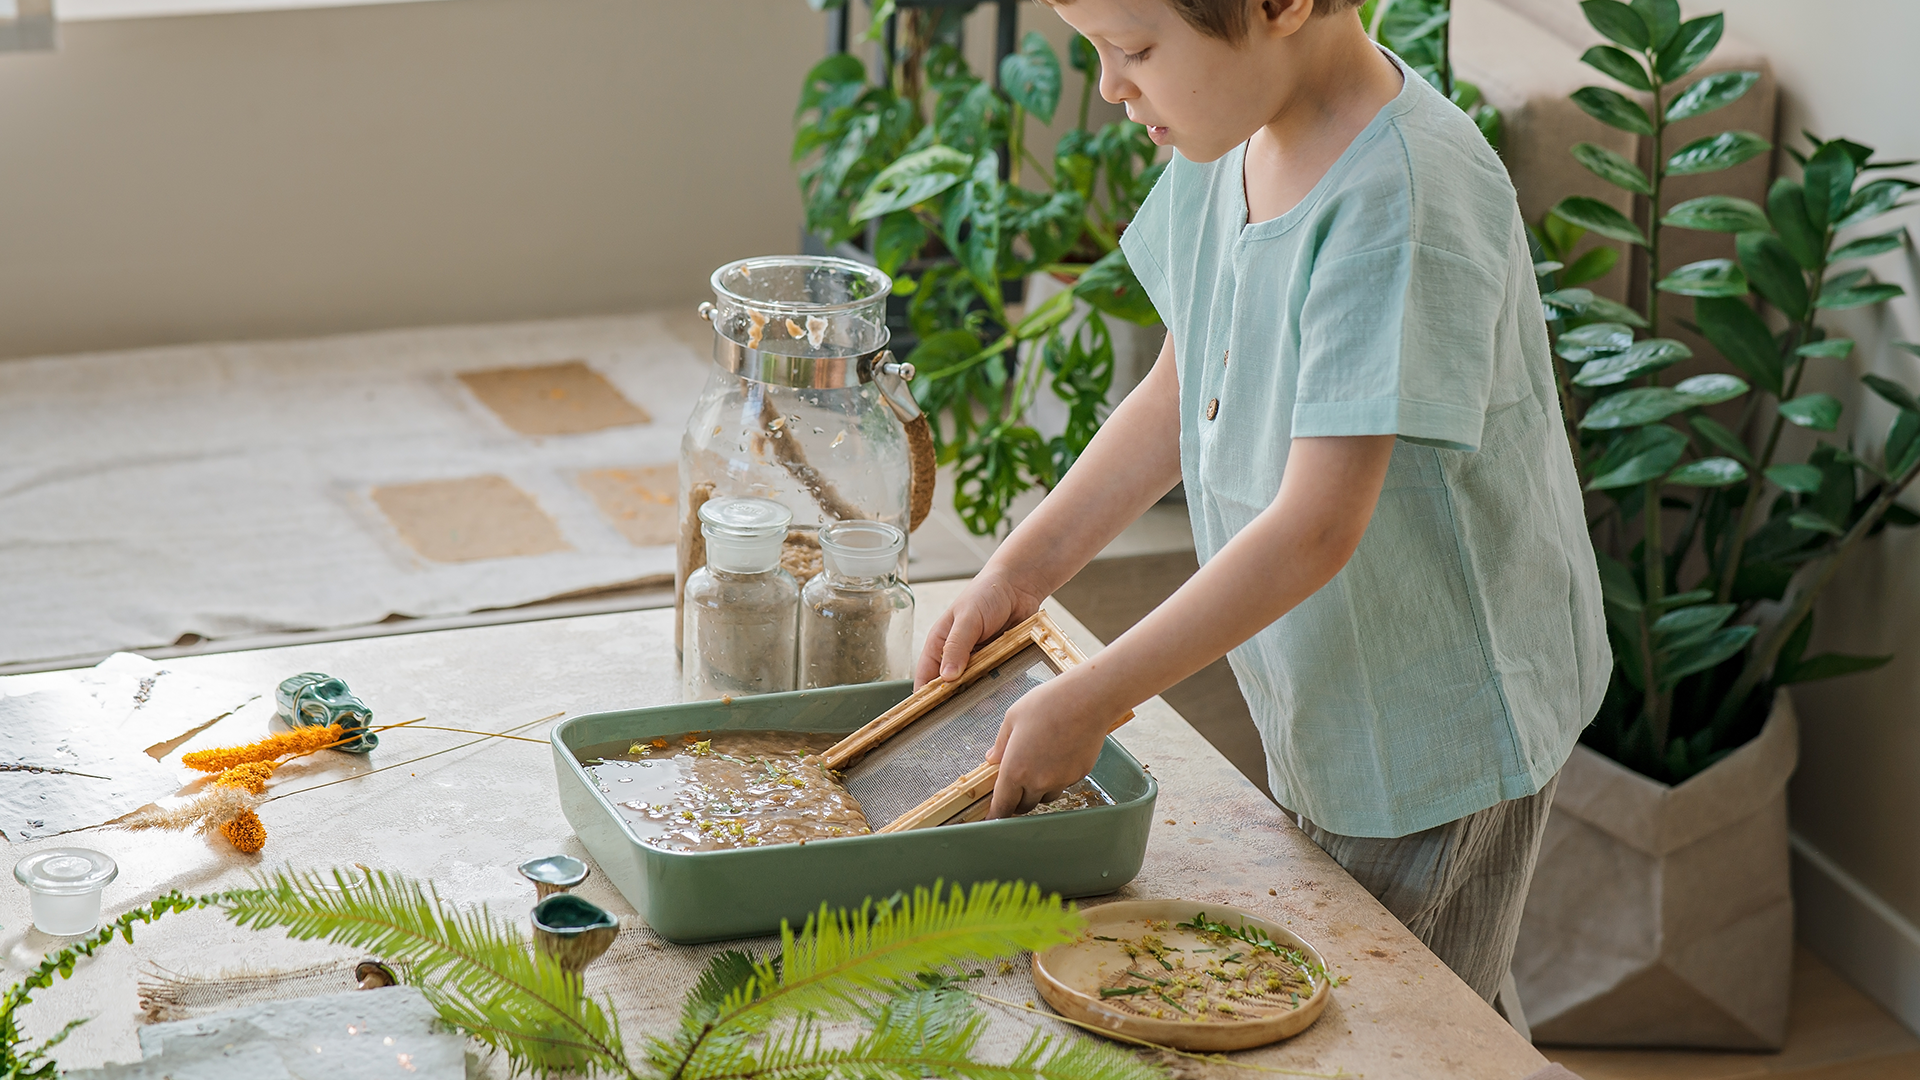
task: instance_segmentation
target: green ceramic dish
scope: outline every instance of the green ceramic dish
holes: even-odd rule
[[[1091,775],[1116,804],[1067,813],[770,847],[701,852],[668,852],[641,844],[575,757],[576,748],[697,731],[768,730],[839,733],[853,731],[903,699],[912,688],[907,682],[890,682],[581,715],[557,724],[551,735],[562,811],[598,865],[651,927],[671,941],[692,943],[776,933],[783,919],[798,928],[820,905],[849,906],[938,880],[965,885],[984,880],[1024,880],[1069,898],[1112,893],[1136,876],[1144,857],[1158,785],[1118,743],[1109,738]]]

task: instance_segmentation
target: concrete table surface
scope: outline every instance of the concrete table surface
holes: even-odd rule
[[[1318,946],[1344,982],[1323,1016],[1301,1036],[1234,1057],[1260,1067],[1374,1078],[1427,1077],[1520,1080],[1548,1063],[1165,704],[1155,698],[1117,736],[1162,784],[1155,823],[1142,873],[1110,899],[1181,898],[1239,906],[1284,923]],[[191,893],[245,885],[249,870],[286,865],[305,869],[357,863],[434,880],[444,898],[523,918],[533,893],[514,867],[525,858],[559,851],[587,857],[559,810],[549,750],[533,743],[489,740],[411,766],[267,803],[260,812],[271,837],[260,856],[241,856],[222,839],[170,833],[93,830],[4,848],[7,865],[39,847],[77,845],[104,850],[120,863],[119,879],[106,892],[106,910],[116,913],[175,888]],[[314,669],[343,677],[385,723],[426,716],[430,724],[498,731],[556,713],[570,714],[677,701],[671,610],[650,610],[175,659],[168,665],[249,682],[268,690],[286,675]],[[155,968],[193,975],[289,968],[344,955],[334,948],[236,928],[214,913],[194,911],[140,929],[133,947],[116,941],[37,998],[22,1016],[29,1036],[43,1036],[75,1016],[93,1017],[60,1048],[64,1068],[139,1059],[137,981]],[[370,759],[327,753],[299,760],[277,773],[270,794],[289,792],[460,744],[468,738],[444,731],[389,732]],[[26,891],[0,882],[0,959],[7,983],[59,942],[30,929]],[[685,987],[661,983],[622,1019],[630,1042],[672,1014]],[[187,749],[249,741],[266,734],[257,711],[223,721],[187,744]],[[960,582],[917,586],[919,634],[952,599]],[[634,912],[597,873],[579,892],[634,924]],[[1091,652],[1099,645],[1069,614],[1053,610],[1064,628]],[[1182,1073],[1247,1076],[1246,1070],[1187,1061]],[[1017,968],[1001,992],[1033,998]],[[681,969],[689,982],[706,951],[690,949]],[[995,1024],[1026,1023],[1028,1016],[1002,1009]],[[645,934],[664,961],[677,950]],[[521,733],[541,737],[551,724],[537,724]]]

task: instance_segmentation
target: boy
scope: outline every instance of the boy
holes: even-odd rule
[[[1525,229],[1505,170],[1467,117],[1365,36],[1353,0],[1051,0],[1101,55],[1101,93],[1178,152],[1121,243],[1170,331],[1158,361],[1059,485],[1009,537],[930,635],[915,680],[957,677],[973,647],[1026,615],[1183,477],[1201,569],[1175,595],[1091,660],[1030,693],[1008,714],[994,751],[1001,765],[992,814],[1019,813],[1089,772],[1113,718],[1227,654],[1263,738],[1273,793],[1304,829],[1489,1002],[1503,986],[1555,778],[1600,702],[1611,666],[1582,500],[1561,420]]]

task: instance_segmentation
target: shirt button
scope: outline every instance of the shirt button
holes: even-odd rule
[[[1219,408],[1219,398],[1214,398],[1209,402],[1204,415],[1209,422],[1216,418]]]
[[[1230,349],[1223,352],[1223,367],[1228,364],[1230,357]]]

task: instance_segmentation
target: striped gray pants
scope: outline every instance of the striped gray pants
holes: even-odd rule
[[[1302,818],[1301,829],[1386,907],[1482,998],[1492,1003],[1499,994],[1503,1013],[1525,1034],[1525,1023],[1512,996],[1510,968],[1525,901],[1558,776],[1532,796],[1505,801],[1470,815],[1424,831],[1397,838],[1360,838],[1331,833]]]

